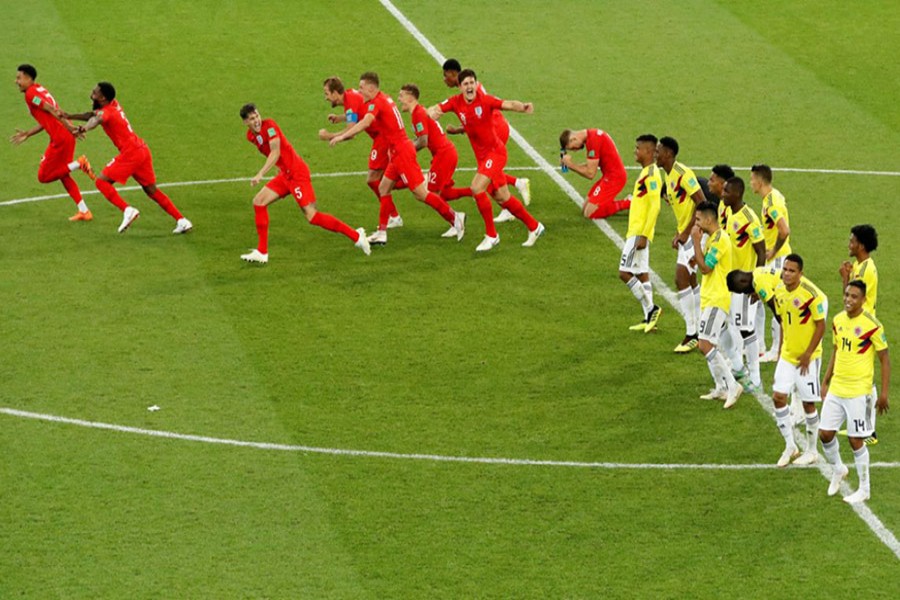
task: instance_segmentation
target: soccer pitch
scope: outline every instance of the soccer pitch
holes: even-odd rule
[[[879,445],[872,447],[872,499],[859,511],[825,494],[827,480],[817,468],[773,468],[784,444],[763,403],[746,394],[731,411],[697,399],[711,384],[702,355],[673,355],[684,321],[656,288],[663,313],[657,333],[629,333],[641,310],[616,273],[627,216],[612,217],[607,231],[582,218],[573,200],[590,186],[576,175],[551,176],[562,128],[600,127],[611,134],[629,168],[634,137],[646,132],[678,138],[681,160],[706,176],[710,165],[726,161],[749,181],[749,164],[769,163],[791,210],[792,246],[806,260],[806,273],[830,298],[831,316],[841,307],[839,270],[852,224],[868,222],[878,227],[879,315],[891,344],[900,340],[896,199],[900,196],[900,158],[890,150],[900,140],[898,12],[892,3],[679,2],[394,2],[402,20],[379,1],[222,3],[205,1],[110,4],[37,1],[5,6],[8,33],[0,41],[8,81],[0,98],[5,135],[34,126],[13,80],[16,66],[27,61],[66,111],[88,111],[90,90],[101,80],[112,81],[132,125],[152,150],[159,184],[196,227],[188,236],[171,236],[173,222],[137,189],[121,193],[143,213],[132,229],[118,236],[119,212],[96,193],[85,196],[95,221],[69,224],[72,202],[59,184],[40,185],[35,176],[47,136],[0,146],[0,282],[2,358],[0,368],[0,598],[395,598],[796,597],[803,593],[893,598],[900,583],[900,425],[892,412],[878,420]],[[437,54],[457,58],[501,98],[534,102],[535,114],[507,116],[526,146],[509,143],[509,173],[531,178],[532,212],[548,229],[534,248],[520,248],[526,231],[518,222],[498,225],[502,244],[484,256],[473,252],[483,228],[471,199],[453,203],[471,217],[463,242],[439,238],[447,224],[403,190],[393,195],[406,224],[366,258],[344,238],[307,224],[290,197],[271,207],[270,263],[262,268],[238,260],[256,242],[249,181],[264,160],[246,140],[238,109],[251,100],[279,124],[313,171],[319,209],[371,231],[378,207],[363,179],[369,144],[364,136],[332,148],[315,137],[332,109],[322,98],[322,80],[336,74],[354,88],[362,71],[378,71],[385,93],[414,81],[427,107],[450,95],[426,39]],[[662,206],[650,266],[671,289],[674,267],[672,209]],[[99,129],[77,146],[100,169],[117,151]],[[475,166],[467,141],[454,137],[464,170]],[[764,388],[771,392],[773,365],[763,365]],[[74,174],[83,191],[95,191],[86,176]],[[756,211],[761,203],[748,188],[745,200]],[[845,462],[853,464],[846,438],[840,438]],[[455,181],[466,186],[473,171],[463,170]]]

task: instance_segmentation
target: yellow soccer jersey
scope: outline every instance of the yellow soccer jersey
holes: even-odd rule
[[[877,292],[878,284],[878,275],[873,259],[870,257],[861,262],[854,261],[851,271],[850,280],[860,279],[866,284],[866,300],[864,304],[864,310],[870,312],[874,317],[876,313]]]
[[[794,365],[798,364],[799,358],[807,349],[815,331],[815,322],[826,319],[826,310],[827,298],[821,290],[806,278],[802,277],[800,283],[795,290],[790,291],[782,284],[776,290],[776,309],[781,318],[781,324],[783,335],[781,358]],[[822,352],[821,340],[810,359],[820,358]]]
[[[709,307],[718,307],[727,313],[730,311],[731,295],[726,282],[727,275],[732,269],[732,247],[729,236],[720,228],[708,238],[706,245],[706,250],[704,261],[707,266],[713,269],[710,273],[702,274],[700,295],[701,309]]]
[[[722,201],[720,201],[719,206],[719,222],[720,226],[723,230],[727,231],[728,221],[732,213],[730,208]]]
[[[762,217],[763,233],[765,240],[765,244],[767,251],[775,247],[778,237],[777,221],[783,217],[788,226],[790,225],[789,216],[784,196],[778,190],[773,188],[772,191],[763,198],[762,209]],[[785,256],[791,253],[790,241],[788,238],[773,259]]]
[[[733,268],[745,271],[751,271],[757,267],[757,256],[752,244],[764,241],[761,224],[756,214],[748,205],[744,205],[738,212],[731,215],[728,219],[727,230],[734,249],[732,262]]]
[[[652,242],[657,218],[660,211],[662,182],[659,169],[654,163],[643,168],[634,186],[629,214],[628,230],[625,237],[644,236]]]
[[[692,197],[698,190],[702,191],[695,174],[690,168],[676,161],[671,172],[665,173],[667,198],[666,199],[671,206],[675,215],[677,231],[682,232],[692,225],[695,219],[695,213],[696,205]]]
[[[875,354],[887,348],[887,340],[881,323],[870,313],[865,310],[855,318],[850,318],[844,310],[833,319],[833,338],[835,357],[834,371],[828,392],[843,398],[852,398],[871,394],[873,382]]]
[[[771,301],[775,296],[776,289],[782,284],[781,277],[781,269],[770,267],[757,267],[752,270],[753,278],[753,287],[755,292],[764,303]]]

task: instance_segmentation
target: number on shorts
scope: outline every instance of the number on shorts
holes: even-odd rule
[[[816,381],[809,381],[811,382],[807,382],[810,388],[810,391],[813,397],[815,397],[819,395],[818,386],[818,382]]]
[[[492,159],[488,159],[485,164],[485,166],[487,169],[491,169],[493,164]]]
[[[377,149],[372,149],[370,157],[371,160],[373,161],[377,159],[378,153]]]
[[[436,173],[434,172],[429,172],[429,183],[433,185],[436,183]]]
[[[295,197],[297,200],[301,200],[303,196],[302,190],[300,187],[296,187],[295,189],[294,187],[293,193]]]

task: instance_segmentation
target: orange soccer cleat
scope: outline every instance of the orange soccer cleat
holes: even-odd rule
[[[78,157],[77,161],[81,170],[92,180],[96,180],[96,176],[91,166],[89,161],[85,155],[82,155]]]
[[[92,214],[89,210],[85,212],[78,212],[74,215],[69,218],[69,221],[75,222],[78,221],[84,221],[86,222],[94,220]]]

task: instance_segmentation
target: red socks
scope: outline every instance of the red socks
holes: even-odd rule
[[[517,178],[507,174],[503,174],[505,175],[507,185],[514,186],[515,186],[516,182],[517,182]]]
[[[259,239],[257,249],[261,254],[268,254],[268,239],[269,217],[268,211],[266,206],[262,206],[254,205],[256,227]]]
[[[443,189],[440,195],[447,202],[464,197],[471,197],[473,196],[471,188],[456,188],[448,187]]]
[[[167,195],[160,190],[158,188],[154,194],[148,196],[152,199],[168,214],[177,220],[183,218],[182,214],[178,210]]]
[[[613,201],[605,202],[597,207],[597,209],[591,214],[589,218],[594,219],[599,219],[606,218],[623,210],[626,210],[630,208],[631,200],[624,200],[622,201]]]
[[[120,196],[111,183],[98,177],[95,182],[97,188],[106,199],[120,210],[123,211],[129,206]]]
[[[429,192],[425,200],[425,203],[439,213],[449,224],[453,225],[455,221],[455,214],[443,198],[433,192]]]
[[[474,196],[477,207],[485,223],[485,232],[487,236],[493,237],[497,237],[497,234],[495,224],[493,220],[493,208],[490,198],[486,192],[483,192]]]
[[[77,204],[82,201],[82,196],[79,188],[76,182],[70,175],[66,174],[60,180],[67,192],[74,201]]]
[[[533,231],[537,228],[538,223],[528,212],[522,204],[517,198],[511,196],[509,200],[501,204],[502,208],[506,209],[518,219],[524,223],[529,231]]]
[[[321,212],[317,212],[310,221],[311,224],[325,229],[331,231],[341,233],[350,239],[355,243],[359,238],[359,234],[345,223],[339,219],[329,214]]]

